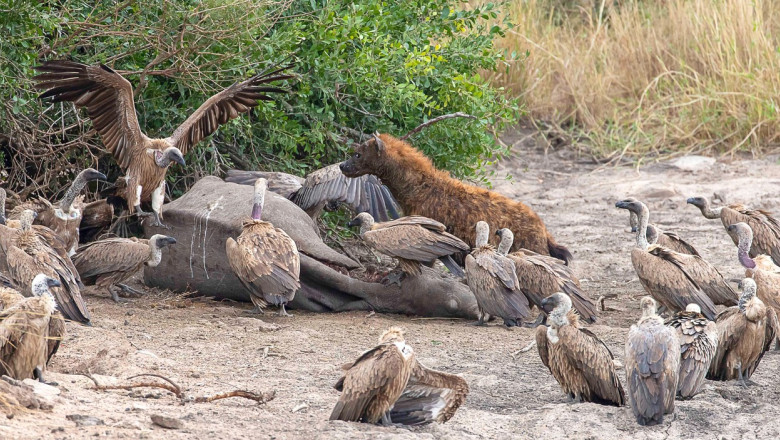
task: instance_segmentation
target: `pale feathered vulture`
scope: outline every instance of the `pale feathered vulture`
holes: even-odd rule
[[[642,316],[636,325],[631,326],[625,348],[625,366],[629,400],[634,415],[639,425],[653,425],[662,423],[664,414],[673,413],[678,382],[680,359],[680,344],[675,330],[664,325],[663,321],[656,313],[656,303],[651,297],[643,297],[641,301]]]
[[[780,268],[774,264],[769,256],[761,254],[755,256],[751,259],[751,249],[753,241],[753,235],[752,230],[748,224],[742,222],[731,225],[727,228],[730,234],[737,237],[738,243],[738,249],[737,254],[739,262],[746,270],[746,276],[753,279],[757,287],[757,296],[764,304],[772,308],[776,313],[780,313]]]
[[[717,325],[702,315],[699,306],[695,304],[689,304],[685,311],[676,313],[664,323],[675,329],[680,343],[681,358],[677,394],[681,399],[690,399],[700,392],[706,374],[715,355],[718,344],[718,336]]]
[[[558,292],[542,300],[542,306],[549,315],[548,323],[550,327],[538,326],[536,332],[536,344],[541,360],[558,382],[565,394],[575,401],[584,401],[608,405],[623,406],[625,402],[625,393],[613,362],[614,356],[605,344],[593,332],[580,327],[578,316],[572,309],[572,300],[564,293]]]
[[[656,244],[680,253],[701,256],[693,245],[682,239],[679,235],[674,232],[661,230],[657,225],[651,224],[647,224],[646,235],[649,244]],[[638,216],[633,211],[629,211],[630,216],[629,221],[632,233],[636,232],[638,225]],[[635,201],[638,199],[628,198],[629,201]]]
[[[226,242],[226,251],[229,263],[234,272],[248,292],[257,312],[261,313],[268,304],[279,306],[279,316],[289,316],[285,310],[285,304],[293,299],[296,292],[300,287],[300,257],[295,243],[289,235],[269,222],[261,220],[267,181],[261,178],[256,181],[254,189],[254,199],[251,219],[243,221],[242,232],[238,239],[228,238]]]
[[[714,267],[697,255],[683,254],[658,245],[649,245],[646,236],[649,211],[643,203],[632,199],[616,202],[616,207],[635,212],[640,220],[636,235],[636,246],[631,253],[632,263],[640,281],[648,293],[671,312],[684,310],[688,304],[694,303],[700,306],[704,315],[709,319],[715,319],[715,304],[730,305],[737,304],[737,295]]]
[[[139,126],[130,82],[106,65],[90,65],[64,60],[46,61],[35,69],[43,73],[34,77],[37,89],[46,91],[39,97],[56,102],[71,101],[78,107],[86,107],[88,114],[106,147],[113,155],[126,175],[117,181],[119,195],[125,198],[131,213],[136,212],[140,215],[151,215],[141,210],[141,203],[151,201],[154,225],[161,225],[161,210],[165,194],[165,174],[172,161],[185,166],[184,155],[201,140],[214,132],[221,125],[258,105],[258,101],[271,99],[268,93],[281,93],[287,91],[267,84],[293,77],[282,73],[287,67],[264,72],[229,87],[210,98],[193,113],[167,138],[153,139],[146,136]]]

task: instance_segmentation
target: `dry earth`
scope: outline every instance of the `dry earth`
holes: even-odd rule
[[[704,392],[691,401],[679,402],[675,414],[658,427],[643,428],[634,423],[628,409],[586,404],[569,404],[533,349],[514,358],[510,355],[533,340],[532,329],[475,328],[460,320],[441,320],[365,313],[319,314],[297,312],[291,320],[268,315],[263,321],[280,325],[279,331],[263,331],[261,320],[246,315],[247,305],[192,300],[153,291],[145,297],[117,306],[103,293],[88,290],[86,296],[94,317],[94,328],[69,325],[69,335],[52,364],[47,379],[57,381],[61,392],[52,411],[27,412],[0,422],[0,438],[217,438],[592,438],[607,439],[630,438],[779,438],[780,386],[776,380],[780,362],[780,351],[767,354],[753,378],[758,385],[744,388],[732,383],[707,382]],[[541,214],[558,241],[570,247],[576,259],[574,265],[590,295],[617,294],[592,330],[603,338],[620,360],[628,327],[638,318],[637,301],[643,293],[628,257],[633,240],[627,229],[628,213],[614,208],[615,200],[630,195],[643,198],[651,208],[651,220],[691,241],[727,277],[738,277],[741,272],[735,259],[736,251],[719,222],[706,220],[685,202],[686,196],[720,194],[726,202],[742,202],[780,212],[780,167],[775,156],[759,160],[723,159],[696,172],[683,170],[669,163],[657,163],[640,168],[602,168],[568,150],[545,153],[530,140],[510,135],[506,140],[515,143],[513,154],[496,167],[495,189],[528,204]],[[339,367],[373,345],[381,331],[392,325],[403,325],[419,359],[429,366],[464,376],[472,388],[466,403],[449,423],[410,429],[378,427],[326,421],[338,395],[332,386],[339,376]],[[130,391],[95,391],[90,380],[77,374],[90,371],[100,383],[132,383],[127,377],[145,372],[165,375],[182,386],[188,396],[204,396],[235,389],[276,392],[276,399],[263,406],[241,399],[182,404],[168,391],[147,388]],[[182,419],[184,428],[169,431],[152,424],[150,416],[158,414]],[[100,425],[78,427],[67,415],[95,416]],[[502,178],[511,171],[514,180]]]

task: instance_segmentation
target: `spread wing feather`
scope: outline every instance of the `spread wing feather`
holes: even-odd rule
[[[140,269],[141,265],[150,258],[150,248],[148,240],[131,238],[109,238],[86,244],[80,247],[72,258],[77,269],[85,279],[115,272],[134,272]]]
[[[771,256],[775,264],[780,265],[780,224],[770,212],[762,210],[753,210],[741,205],[731,205],[722,209],[721,214],[721,219],[724,227],[741,222],[747,223],[751,228],[753,232],[753,240],[750,252],[750,257],[756,257],[757,255],[764,254]],[[736,236],[730,235],[735,245],[739,243]]]
[[[443,423],[449,420],[466,399],[469,389],[467,382],[460,376],[430,369],[415,361],[409,381],[401,396],[395,403],[391,411],[391,419],[393,423],[400,423],[404,425],[421,425],[433,422]]]

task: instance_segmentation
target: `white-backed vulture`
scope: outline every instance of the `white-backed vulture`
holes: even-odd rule
[[[780,223],[773,217],[772,213],[761,209],[753,210],[741,204],[735,204],[714,208],[710,208],[710,203],[705,197],[693,197],[687,199],[687,203],[696,206],[706,219],[720,219],[726,230],[731,225],[742,222],[746,223],[753,230],[754,238],[754,243],[749,255],[753,257],[763,254],[770,256],[776,265],[780,265]],[[729,234],[734,244],[738,246],[738,237]]]
[[[399,423],[405,425],[422,425],[434,422],[444,423],[451,419],[467,397],[469,390],[467,382],[462,377],[452,374],[429,369],[423,365],[415,358],[409,380],[405,389],[393,406],[390,412],[391,423]]]
[[[102,289],[107,289],[114,301],[119,302],[119,289],[133,296],[139,296],[141,293],[123,283],[145,266],[156,267],[160,263],[162,256],[162,249],[176,243],[175,239],[158,233],[148,239],[128,238],[109,238],[89,243],[80,247],[73,257],[73,261],[83,280],[86,285],[94,285]]]
[[[664,325],[663,321],[656,313],[656,303],[651,297],[643,297],[641,301],[642,316],[636,325],[631,326],[625,348],[625,366],[629,400],[634,415],[639,425],[653,425],[662,423],[664,414],[673,413],[678,382],[680,359],[680,344],[675,330]]]
[[[15,231],[6,251],[9,277],[15,286],[22,287],[25,295],[31,294],[29,290],[34,277],[41,273],[60,282],[60,286],[53,288],[52,292],[56,299],[58,307],[66,319],[89,325],[90,321],[90,314],[80,292],[80,281],[77,270],[67,255],[63,256],[64,248],[59,251],[55,250],[45,238],[41,238],[40,231],[49,231],[51,243],[62,242],[50,229],[39,226],[37,230],[32,224],[35,215],[34,211],[26,210],[20,216],[21,229]]]
[[[353,220],[348,223],[348,227],[360,226],[360,236],[368,245],[382,253],[398,259],[398,267],[401,272],[387,278],[399,284],[403,275],[418,276],[421,272],[421,264],[432,264],[436,259],[440,259],[455,276],[464,276],[463,270],[449,257],[454,254],[459,254],[470,250],[469,246],[458,238],[446,232],[445,226],[439,222],[425,217],[417,216],[408,216],[387,222],[375,223],[373,218],[367,211],[357,215]]]
[[[700,392],[706,374],[715,355],[718,344],[718,334],[717,325],[702,315],[699,306],[695,304],[689,304],[684,312],[678,312],[666,321],[666,325],[676,329],[680,347],[681,355],[677,396],[683,399],[690,399]]]
[[[64,326],[56,326],[52,329],[50,320],[55,319],[53,315],[57,309],[57,303],[49,289],[60,286],[60,282],[43,274],[38,274],[31,283],[31,289],[34,296],[29,298],[25,298],[0,312],[0,374],[4,374],[19,380],[35,377],[43,381],[42,371],[48,362],[50,349],[49,347],[50,339],[60,341],[64,334]],[[52,330],[62,332],[56,335]]]
[[[719,340],[717,350],[706,377],[711,380],[725,381],[739,379],[744,386],[757,368],[764,354],[770,347],[773,340],[777,337],[780,327],[776,313],[771,307],[767,307],[756,295],[756,282],[750,278],[745,278],[740,282],[743,292],[738,306],[729,308],[721,312],[716,319]]]
[[[549,327],[539,326],[536,330],[536,344],[541,360],[561,386],[563,392],[575,401],[584,401],[608,405],[623,406],[625,402],[625,393],[613,362],[614,356],[608,348],[595,334],[579,326],[579,318],[572,308],[572,301],[566,293],[558,292],[544,299],[541,306],[549,315]]]
[[[269,222],[261,220],[267,181],[261,178],[256,181],[254,189],[254,201],[251,219],[243,221],[242,232],[238,239],[228,238],[226,242],[226,251],[229,263],[234,272],[248,292],[257,312],[261,313],[268,304],[279,306],[279,316],[290,316],[285,310],[285,304],[293,299],[296,292],[300,287],[300,257],[295,243],[289,235]]]
[[[48,347],[47,352],[47,363],[57,351],[65,332],[65,322],[61,313],[57,310],[52,315],[49,325],[49,337],[47,343]],[[16,288],[9,286],[2,286],[0,289],[0,312],[5,310],[18,303],[22,302],[26,298]],[[33,284],[36,284],[34,279]]]
[[[355,178],[346,177],[339,169],[340,162],[314,171],[308,174],[305,179],[284,173],[272,172],[229,170],[224,181],[247,185],[253,185],[257,178],[266,178],[268,182],[268,190],[281,195],[291,200],[313,218],[317,218],[323,209],[330,210],[337,209],[340,203],[345,203],[356,213],[368,212],[377,221],[385,221],[400,218],[398,204],[386,186],[375,175],[365,175]]]
[[[82,211],[82,216],[79,229],[79,239],[80,243],[86,243],[91,242],[97,239],[105,232],[109,230],[113,222],[114,216],[114,206],[105,199],[100,199],[85,205]]]
[[[505,256],[498,254],[493,246],[488,244],[489,226],[485,221],[479,221],[476,226],[476,248],[465,258],[465,268],[467,284],[476,298],[479,311],[479,320],[474,324],[484,325],[488,315],[503,318],[504,324],[509,327],[520,325],[525,318],[529,317],[530,311],[528,300],[521,290],[513,261]]]
[[[513,244],[514,234],[508,228],[502,228],[495,232],[501,238],[497,250],[500,255],[505,255],[514,262],[515,270],[521,290],[532,304],[536,305],[542,312],[542,319],[545,315],[541,301],[557,292],[563,292],[569,297],[580,317],[587,322],[594,323],[597,318],[596,306],[585,292],[581,288],[580,283],[574,274],[572,268],[557,258],[541,255],[525,249],[521,249],[512,253],[507,253]]]
[[[666,231],[661,230],[657,225],[651,224],[647,224],[646,236],[649,244],[656,244],[675,251],[679,253],[693,255],[701,256],[694,246],[684,240],[674,232]],[[629,211],[630,216],[629,221],[632,233],[636,232],[638,225],[638,217],[634,212]],[[625,200],[637,200],[632,197]]]
[[[78,107],[86,107],[88,114],[107,149],[114,155],[125,176],[117,181],[117,189],[126,201],[131,212],[143,216],[153,215],[154,225],[161,225],[162,214],[161,210],[165,194],[165,177],[167,169],[172,162],[185,166],[184,155],[201,140],[216,131],[219,126],[258,105],[258,100],[271,100],[268,94],[286,91],[266,84],[287,79],[293,76],[279,73],[288,67],[258,74],[242,82],[234,84],[210,98],[193,113],[167,138],[153,139],[146,136],[139,126],[130,82],[106,65],[90,65],[64,60],[51,60],[35,68],[42,73],[34,77],[37,89],[46,91],[39,96],[54,102],[71,101]],[[141,203],[150,201],[152,206],[152,214],[141,211]]]
[[[715,268],[699,256],[679,253],[658,245],[649,245],[646,237],[646,233],[649,216],[649,211],[643,203],[634,199],[627,199],[616,203],[616,207],[635,212],[640,220],[636,235],[636,247],[632,249],[631,260],[640,281],[647,292],[670,312],[685,310],[686,306],[691,303],[698,304],[708,319],[715,319],[715,304],[732,305],[737,303],[737,295]]]
[[[743,222],[739,222],[728,227],[729,234],[737,237],[738,243],[738,250],[737,254],[739,262],[745,269],[745,276],[753,279],[757,286],[757,296],[764,304],[772,308],[776,313],[780,313],[780,267],[776,266],[768,255],[760,254],[751,258],[751,249],[753,241],[753,235],[752,230],[749,225]]]

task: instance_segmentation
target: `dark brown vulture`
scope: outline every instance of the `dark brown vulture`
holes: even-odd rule
[[[79,231],[79,239],[81,243],[86,243],[91,242],[97,239],[111,227],[114,217],[114,206],[105,199],[100,199],[85,205],[82,211],[82,216]]]
[[[285,304],[293,299],[296,292],[300,287],[300,257],[295,243],[289,235],[269,222],[261,220],[267,181],[261,178],[255,183],[254,200],[251,219],[243,221],[243,229],[238,239],[228,238],[226,242],[226,251],[229,263],[234,272],[248,292],[257,312],[261,313],[268,304],[279,306],[279,316],[290,316],[285,310]]]
[[[649,245],[646,234],[649,217],[649,211],[643,203],[632,199],[616,202],[616,207],[633,211],[640,218],[636,234],[636,246],[631,253],[631,260],[640,281],[647,292],[670,312],[685,310],[688,304],[694,303],[700,306],[704,315],[709,319],[715,319],[715,304],[732,305],[737,303],[737,295],[714,267],[697,255],[682,254],[658,245]]]
[[[762,254],[751,257],[752,253],[750,252],[753,241],[753,235],[750,226],[745,223],[742,222],[731,225],[727,228],[730,234],[737,237],[738,243],[738,250],[737,254],[739,262],[746,270],[746,277],[752,278],[757,286],[757,296],[764,304],[772,308],[776,314],[780,312],[780,267],[776,266],[770,257]]]
[[[497,251],[500,255],[505,255],[514,262],[515,270],[521,290],[532,304],[536,305],[542,312],[540,319],[545,316],[541,302],[547,297],[557,292],[563,292],[569,297],[580,317],[587,322],[594,323],[597,318],[596,306],[585,292],[581,288],[580,283],[570,266],[565,265],[564,262],[553,257],[541,255],[534,252],[523,249],[507,254],[513,243],[514,234],[507,228],[496,230],[496,234],[501,238]]]
[[[461,377],[456,375],[429,369],[415,359],[410,378],[405,389],[393,406],[390,415],[391,422],[406,425],[422,425],[434,422],[444,423],[451,419],[467,397],[469,390],[467,382]]]
[[[64,60],[46,61],[35,69],[43,73],[34,77],[37,89],[46,91],[39,97],[56,102],[71,101],[78,107],[86,107],[88,114],[106,147],[114,156],[125,174],[117,183],[119,194],[126,200],[131,213],[135,212],[143,216],[154,215],[154,225],[161,225],[162,214],[161,210],[165,194],[165,177],[167,169],[173,161],[185,166],[184,155],[201,140],[216,131],[219,126],[257,106],[259,100],[270,100],[268,93],[280,93],[286,91],[267,83],[288,79],[293,76],[280,73],[288,67],[261,73],[242,82],[234,84],[210,98],[193,113],[168,138],[154,139],[147,137],[140,128],[133,99],[133,90],[129,81],[106,65],[90,65]],[[141,203],[151,201],[152,214],[141,211]]]
[[[369,213],[364,212],[357,215],[353,220],[348,223],[349,227],[360,226],[360,237],[370,246],[382,253],[398,259],[400,272],[387,278],[399,284],[403,275],[416,276],[421,275],[421,263],[430,264],[440,258],[447,268],[456,276],[464,276],[463,270],[449,257],[454,254],[459,254],[470,250],[469,246],[458,238],[446,232],[445,226],[437,221],[425,217],[415,216],[409,216],[386,222],[376,223]]]
[[[676,233],[662,230],[656,225],[652,224],[647,224],[646,236],[649,244],[657,244],[664,247],[683,254],[695,255],[700,256],[695,247],[681,238]],[[638,226],[638,216],[633,212],[629,210],[631,232],[635,233]],[[637,199],[629,198],[625,200],[633,201]]]
[[[558,382],[565,394],[575,401],[584,401],[608,405],[623,406],[625,402],[625,394],[613,362],[614,356],[605,344],[594,334],[588,330],[580,327],[578,316],[572,309],[572,300],[564,293],[558,292],[542,300],[542,306],[549,315],[548,322],[550,327],[538,326],[536,332],[536,343],[541,360]]]
[[[687,203],[698,207],[705,218],[712,219],[720,219],[725,229],[736,223],[745,222],[754,232],[754,243],[749,255],[755,257],[762,254],[770,256],[776,265],[780,265],[780,225],[770,212],[761,209],[753,210],[741,204],[733,204],[712,209],[707,199],[703,197],[694,197],[687,199]],[[738,246],[738,237],[729,234],[734,244]]]
[[[118,291],[121,290],[132,296],[139,296],[141,293],[123,283],[145,266],[156,267],[160,263],[162,255],[162,249],[176,243],[176,239],[164,235],[156,234],[149,239],[127,238],[109,238],[89,243],[80,247],[72,259],[83,280],[86,285],[94,285],[102,289],[107,289],[115,303],[120,301]]]
[[[702,315],[699,306],[695,304],[689,304],[685,312],[678,312],[666,321],[666,325],[676,329],[678,339],[680,343],[681,358],[677,394],[681,399],[690,399],[700,392],[706,374],[715,355],[718,344],[718,336],[717,325]]]
[[[653,425],[662,423],[664,414],[673,413],[677,388],[680,362],[680,344],[675,330],[664,325],[663,321],[656,313],[656,303],[651,297],[643,297],[641,301],[642,316],[636,325],[631,326],[625,348],[625,362],[629,401],[635,418],[640,425]]]
[[[521,290],[513,261],[506,257],[497,253],[492,245],[488,244],[489,226],[486,222],[479,221],[476,226],[476,247],[466,258],[465,263],[466,281],[476,298],[480,316],[475,325],[484,325],[488,315],[503,318],[504,324],[509,327],[520,325],[522,321],[530,315],[529,301]]]

